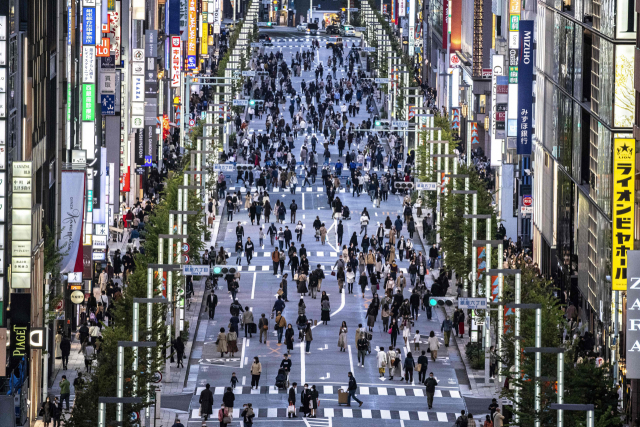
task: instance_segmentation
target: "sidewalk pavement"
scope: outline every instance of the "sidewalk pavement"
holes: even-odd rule
[[[466,354],[466,346],[469,342],[470,338],[468,334],[461,338],[452,333],[451,340],[457,346],[462,362],[464,365],[469,381],[469,390],[464,390],[464,387],[461,383],[461,394],[465,396],[485,398],[499,398],[499,390],[491,379],[489,384],[485,384],[484,373],[484,369],[478,370],[471,368],[471,364]],[[424,247],[428,249],[429,245],[423,238],[423,233],[422,218],[418,218],[416,209],[414,207],[413,212],[416,224],[416,233],[422,241]],[[458,294],[455,286],[449,286],[446,297],[454,297]],[[455,306],[445,306],[444,310],[447,315],[452,318]],[[423,215],[426,215],[428,209],[423,209]]]
[[[79,353],[80,345],[79,341],[73,340],[67,370],[62,370],[62,359],[56,359],[54,367],[55,379],[49,385],[48,394],[52,397],[60,397],[60,382],[65,374],[71,384],[70,407],[72,409],[75,397],[75,390],[72,384],[80,372],[85,373],[84,356]],[[195,385],[197,373],[191,378],[189,373],[190,365],[186,364],[184,368],[176,369],[175,364],[171,366],[169,375],[164,372],[164,377],[161,384],[162,394],[162,402],[182,394],[192,395]],[[194,282],[194,294],[191,299],[192,304],[186,315],[186,319],[189,323],[189,338],[185,345],[185,361],[190,360],[193,342],[198,332],[198,321],[204,300],[205,286],[205,278]],[[176,417],[183,414],[184,423],[188,417],[187,411],[182,411],[171,409],[161,409],[156,421],[150,420],[155,427],[170,427],[174,424]],[[126,251],[128,236],[126,231],[122,242],[109,242],[110,253],[113,254],[119,248],[122,253]],[[218,232],[221,216],[217,216],[211,231],[212,240],[205,243],[205,247],[214,246]],[[65,425],[64,420],[70,418],[70,412],[64,412],[61,425]],[[35,422],[34,427],[44,427],[43,421],[39,419]]]

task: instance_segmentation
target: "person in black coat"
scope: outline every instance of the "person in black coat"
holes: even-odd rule
[[[295,413],[296,401],[296,393],[297,383],[293,381],[292,386],[289,390],[288,399],[289,405],[293,405],[294,409],[294,413],[293,414],[289,413],[288,416],[289,418],[293,417],[297,417]]]
[[[182,339],[178,336],[175,340],[173,344],[173,346],[176,352],[177,356],[177,367],[184,367],[183,364],[183,360],[185,347],[183,341],[182,343]]]
[[[309,389],[308,384],[305,384],[303,390],[301,394],[301,407],[303,411],[304,416],[306,417],[310,412],[309,405],[311,398],[311,390]]]
[[[65,335],[62,339],[60,346],[62,358],[63,368],[63,370],[67,370],[68,363],[71,347],[71,343],[68,337]]]
[[[342,245],[343,235],[344,231],[344,227],[342,223],[342,220],[339,220],[339,222],[337,226],[337,231],[338,245]]]
[[[208,308],[209,315],[209,319],[214,319],[215,314],[215,310],[218,303],[218,298],[216,294],[215,295],[214,290],[213,289],[209,295],[208,295],[206,303]]]
[[[225,407],[229,408],[229,412],[232,413],[232,409],[234,405],[235,397],[235,396],[231,388],[232,387],[227,387],[226,391],[223,396],[223,402],[225,406]]]
[[[417,364],[421,365],[421,368],[419,372],[419,382],[424,384],[425,380],[426,380],[426,376],[428,365],[428,357],[426,356],[426,352],[423,350],[417,360]]]
[[[201,415],[206,422],[207,418],[212,414],[212,408],[214,401],[213,394],[210,389],[210,384],[206,384],[206,388],[201,392],[199,400],[200,406],[201,404],[200,411]]]

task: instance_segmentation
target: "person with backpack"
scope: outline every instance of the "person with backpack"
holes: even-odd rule
[[[456,419],[455,426],[458,427],[468,427],[468,417],[465,410],[461,410],[461,415]]]

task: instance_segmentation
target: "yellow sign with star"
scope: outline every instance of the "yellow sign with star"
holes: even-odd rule
[[[613,183],[612,226],[612,269],[611,273],[612,281],[612,291],[627,291],[627,251],[633,250],[635,177],[635,139],[627,139],[617,138],[614,140]]]

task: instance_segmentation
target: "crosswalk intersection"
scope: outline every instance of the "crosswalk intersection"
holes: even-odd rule
[[[364,396],[369,395],[388,396],[419,397],[425,397],[424,388],[388,387],[370,387],[360,386],[358,395]],[[261,386],[258,390],[247,386],[233,388],[234,395],[261,394],[285,394],[289,391],[272,386]],[[436,389],[434,396],[436,398],[451,398],[458,399],[462,398],[458,390],[442,390]],[[347,385],[341,387],[324,385],[318,388],[320,395],[337,395],[339,389],[346,391]],[[223,395],[227,387],[216,387],[212,390],[214,395]],[[205,388],[199,386],[194,394],[199,395]]]

